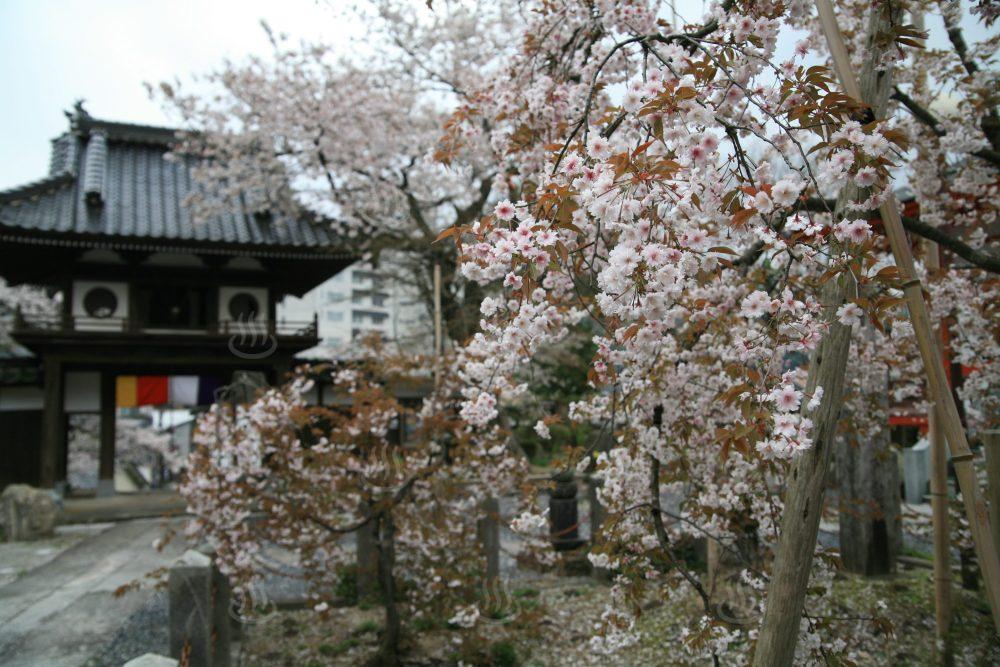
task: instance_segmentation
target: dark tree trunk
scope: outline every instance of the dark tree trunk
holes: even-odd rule
[[[886,427],[875,439],[845,443],[837,449],[837,460],[840,495],[840,523],[839,527],[841,559],[846,570],[870,576],[890,574],[896,570],[896,560],[902,545],[898,467]]]
[[[825,389],[819,408],[807,415],[815,421],[813,446],[799,456],[790,469],[775,559],[768,588],[764,617],[760,628],[753,661],[754,667],[784,667],[794,664],[795,651],[819,526],[831,450],[843,400],[842,391],[850,347],[851,329],[837,322],[835,311],[849,297],[848,276],[842,275],[824,284],[821,294],[825,318],[832,324],[811,358],[806,393],[812,393],[818,385]],[[865,102],[870,105],[876,118],[884,118],[892,83],[891,68],[882,71],[879,66],[886,47],[881,39],[894,23],[893,7],[886,4],[874,4],[868,23],[867,39],[868,57],[860,74],[860,89]],[[861,200],[866,196],[851,182],[840,191],[835,212],[836,220],[845,217],[848,202]]]
[[[395,530],[394,521],[389,509],[377,521],[378,539],[377,543],[378,557],[378,572],[385,615],[385,626],[383,630],[379,652],[369,663],[370,667],[397,667],[401,665],[400,652],[401,624],[396,602],[395,582],[393,573],[395,557]]]

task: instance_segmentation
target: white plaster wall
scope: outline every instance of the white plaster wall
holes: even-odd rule
[[[128,286],[125,282],[93,281],[78,280],[73,282],[72,295],[72,311],[77,329],[86,331],[121,330],[123,324],[122,319],[129,316]],[[105,287],[114,293],[117,299],[117,306],[111,320],[90,317],[84,306],[84,298],[88,291],[95,287]]]
[[[0,411],[40,410],[43,406],[43,392],[40,387],[28,386],[23,387],[0,387]]]
[[[74,371],[65,373],[64,400],[64,410],[69,413],[76,412],[98,412],[100,408],[100,372],[80,372]]]

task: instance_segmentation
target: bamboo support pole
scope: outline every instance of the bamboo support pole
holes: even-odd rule
[[[706,571],[707,589],[710,596],[714,596],[716,592],[718,580],[719,562],[719,546],[715,539],[708,538],[706,542]]]
[[[983,437],[986,460],[987,480],[993,543],[995,548],[1000,552],[1000,430],[993,430],[985,432]]]
[[[928,414],[930,446],[931,452],[931,475],[930,484],[933,530],[933,572],[935,596],[935,613],[937,648],[942,657],[948,653],[947,638],[952,618],[950,551],[948,512],[947,458],[943,433],[937,407],[932,407]]]
[[[940,360],[937,355],[921,283],[916,274],[910,248],[894,198],[890,197],[880,207],[881,218],[901,277],[905,299],[927,377],[930,398],[936,406],[951,452],[957,478],[962,495],[996,629],[1000,633],[1000,561],[993,543],[986,504],[978,488],[972,462],[973,457]],[[863,100],[832,5],[831,0],[816,0],[820,21],[828,43],[836,72],[846,93],[856,99]]]
[[[434,364],[435,370],[434,374],[435,382],[435,387],[440,387],[441,363],[443,348],[442,314],[441,303],[441,291],[442,287],[441,270],[440,264],[435,263],[433,269],[434,343]]]
[[[932,511],[933,539],[933,572],[935,596],[936,648],[940,664],[947,664],[949,654],[948,635],[952,617],[950,553],[948,517],[947,455],[938,407],[932,404],[928,414],[928,432],[931,454],[931,471],[930,488]],[[940,269],[939,248],[935,242],[926,242],[926,265],[929,273],[935,273]],[[933,332],[937,349],[937,357],[943,363],[940,327],[935,327]]]

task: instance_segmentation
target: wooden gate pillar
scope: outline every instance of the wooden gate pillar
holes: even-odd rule
[[[99,470],[97,492],[98,497],[105,497],[114,495],[115,491],[114,479],[115,469],[116,423],[116,394],[115,375],[108,371],[102,371],[100,377],[100,439]]]
[[[59,458],[65,446],[66,436],[66,422],[63,402],[64,398],[64,388],[63,365],[58,358],[46,357],[43,363],[44,385],[44,398],[40,456],[39,487],[53,489],[58,475]]]

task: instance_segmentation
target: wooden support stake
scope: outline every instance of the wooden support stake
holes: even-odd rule
[[[485,499],[482,504],[483,517],[479,519],[478,526],[479,537],[485,557],[486,567],[485,573],[487,582],[496,582],[500,575],[500,553],[501,549],[500,536],[500,509],[498,497],[491,496]]]
[[[984,446],[986,458],[987,481],[988,487],[987,491],[990,509],[991,530],[994,548],[1000,551],[1000,430],[992,430],[984,433]]]
[[[440,264],[435,263],[433,269],[434,311],[434,345],[435,367],[435,387],[439,386],[440,382],[441,368],[441,358],[443,351],[443,338],[442,323],[441,300],[441,293],[442,285]]]
[[[992,612],[995,627],[1000,633],[1000,560],[993,545],[986,504],[979,491],[972,463],[972,454],[940,360],[937,356],[936,347],[920,281],[916,274],[910,248],[894,198],[890,196],[880,207],[881,218],[901,277],[905,299],[927,377],[930,399],[936,406],[949,446]],[[830,0],[815,0],[820,20],[834,63],[834,68],[846,93],[856,99],[864,101]]]
[[[105,370],[100,372],[100,430],[99,469],[97,493],[98,497],[114,496],[115,492],[114,480],[115,474],[116,430],[116,378],[112,372]]]
[[[932,405],[928,413],[928,419],[931,460],[931,472],[930,487],[932,511],[936,634],[939,663],[947,663],[950,652],[947,639],[952,617],[950,553],[950,537],[948,523],[948,509],[947,456],[945,448],[945,440],[937,407]],[[938,244],[929,241],[926,246],[926,264],[929,274],[938,271],[940,267]],[[935,327],[934,333],[938,359],[944,360],[940,348],[940,327]]]
[[[706,541],[706,587],[710,596],[714,596],[716,592],[717,580],[717,576],[719,568],[719,547],[717,541],[709,536]]]

